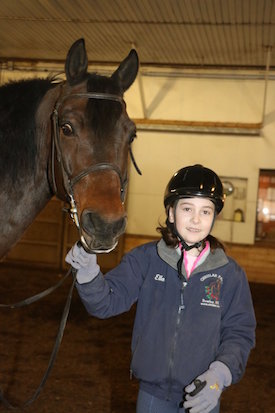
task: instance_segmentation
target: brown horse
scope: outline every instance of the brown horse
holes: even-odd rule
[[[127,115],[123,94],[135,80],[138,69],[138,55],[133,49],[110,77],[87,73],[88,62],[84,40],[80,39],[73,44],[68,53],[65,65],[66,81],[57,83],[50,79],[37,79],[8,83],[0,88],[0,204],[1,208],[0,225],[1,229],[0,246],[0,257],[3,257],[18,240],[37,215],[54,195],[68,203],[71,215],[79,229],[79,235],[85,248],[90,251],[107,252],[115,247],[118,238],[125,229],[126,221],[124,203],[127,181],[127,163],[129,149],[132,157],[131,145],[136,133],[135,125]]]

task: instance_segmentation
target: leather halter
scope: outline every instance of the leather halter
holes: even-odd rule
[[[63,96],[57,101],[52,114],[53,126],[52,151],[51,158],[51,170],[53,190],[56,195],[60,198],[62,198],[58,192],[56,181],[55,166],[55,155],[61,171],[64,189],[65,189],[67,201],[70,205],[69,211],[70,215],[79,231],[80,229],[80,222],[73,192],[74,185],[86,176],[96,171],[111,170],[115,172],[119,177],[120,183],[121,201],[124,202],[126,186],[128,182],[127,174],[124,180],[118,166],[112,163],[104,162],[92,165],[82,171],[76,176],[72,177],[68,171],[65,164],[60,142],[58,110],[63,102],[70,97],[106,100],[118,102],[123,106],[125,106],[125,102],[122,97],[113,94],[92,92],[87,92],[85,93],[77,93]],[[129,148],[130,156],[135,168],[140,175],[141,173],[134,159],[131,147],[131,142],[129,142]],[[81,238],[89,251],[89,249],[82,235]]]

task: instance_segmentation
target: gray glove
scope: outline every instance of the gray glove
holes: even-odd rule
[[[210,366],[208,370],[201,375],[196,378],[196,380],[200,380],[202,382],[206,381],[205,387],[198,393],[193,397],[189,394],[195,389],[195,384],[193,382],[185,388],[185,392],[187,393],[184,404],[184,409],[189,409],[190,413],[209,413],[217,405],[223,389],[231,384],[232,378],[231,372],[227,366],[223,363],[219,361],[214,361]]]
[[[66,256],[65,261],[71,265],[71,266],[77,270],[77,280],[79,284],[87,283],[93,280],[97,276],[100,271],[100,267],[97,263],[97,259],[96,254],[87,253],[82,246],[79,246],[77,242],[70,250]]]

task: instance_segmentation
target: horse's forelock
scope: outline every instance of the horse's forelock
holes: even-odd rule
[[[120,87],[117,85],[111,77],[104,76],[96,74],[97,73],[91,73],[93,74],[89,74],[87,84],[87,91],[90,92],[102,92],[110,93],[122,96],[122,91]]]
[[[121,103],[115,101],[109,100],[103,100],[90,98],[87,107],[87,115],[91,127],[95,132],[100,139],[108,136],[109,131],[114,129],[115,124],[121,115],[122,109]],[[87,84],[87,92],[94,92],[110,94],[121,96],[122,93],[119,87],[114,82],[111,78],[106,77],[94,74],[90,74]]]

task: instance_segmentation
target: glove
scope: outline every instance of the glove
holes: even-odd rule
[[[97,276],[100,271],[100,267],[97,263],[97,259],[96,254],[87,253],[82,246],[78,246],[78,241],[70,250],[66,256],[65,261],[71,265],[71,266],[77,270],[77,280],[79,284],[87,283],[93,280]]]
[[[193,382],[185,388],[185,392],[187,393],[184,404],[184,409],[189,409],[190,413],[209,413],[217,405],[222,392],[225,387],[230,385],[232,380],[232,376],[230,371],[228,367],[223,363],[219,361],[214,361],[210,366],[208,370],[194,380],[199,380],[202,382],[206,381],[205,387],[193,397],[189,394],[197,388]]]

